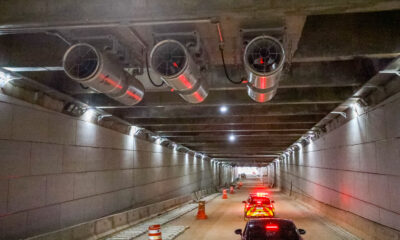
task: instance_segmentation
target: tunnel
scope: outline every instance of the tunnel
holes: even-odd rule
[[[396,0],[257,1],[253,0],[118,0],[54,1],[1,0],[0,8],[0,240],[92,240],[97,239],[120,240],[190,240],[345,239],[400,240],[400,2]]]

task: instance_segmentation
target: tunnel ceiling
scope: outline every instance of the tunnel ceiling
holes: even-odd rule
[[[12,67],[24,75],[119,117],[135,125],[149,130],[176,143],[228,163],[270,161],[317,124],[321,119],[351,96],[390,61],[399,55],[400,29],[396,23],[400,23],[400,11],[384,11],[400,8],[400,1],[300,1],[290,4],[286,1],[189,1],[183,0],[163,1],[123,1],[116,3],[109,1],[81,1],[77,2],[37,0],[29,6],[21,0],[3,1],[0,19],[0,67]],[[107,40],[97,40],[97,36],[111,36],[132,53],[136,63],[127,63],[124,67],[140,73],[137,77],[144,84],[146,91],[143,101],[133,107],[126,107],[102,94],[83,88],[66,76],[62,69],[62,57],[68,46],[60,37],[70,41],[93,42],[98,45],[107,44]],[[145,60],[142,42],[150,49],[156,42],[157,37],[166,34],[195,31],[200,38],[204,65],[203,73],[211,91],[205,101],[198,104],[189,104],[165,86],[157,88],[151,85],[143,69]],[[251,35],[269,34],[281,37],[286,53],[286,61],[277,94],[270,102],[256,103],[248,97],[245,84],[232,84],[225,77],[219,50],[219,38],[215,21],[220,21],[224,41],[225,59],[231,79],[239,80],[245,76],[242,59],[246,38]],[[177,19],[199,19],[199,21],[182,22],[178,21],[172,24],[134,24],[136,23]],[[226,106],[227,112],[220,112],[220,106]],[[235,136],[235,141],[228,141],[231,135]],[[155,83],[161,80],[152,75]]]

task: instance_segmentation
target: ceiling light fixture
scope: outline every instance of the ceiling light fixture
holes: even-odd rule
[[[220,109],[221,114],[222,113],[226,113],[228,110],[229,109],[225,106],[221,106]]]
[[[229,136],[229,141],[233,142],[234,141],[236,140],[236,136],[232,135]]]

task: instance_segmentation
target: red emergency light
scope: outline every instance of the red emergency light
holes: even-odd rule
[[[279,226],[277,225],[266,225],[266,229],[270,231],[275,231],[279,230]]]
[[[256,195],[258,197],[264,197],[268,196],[268,193],[262,192],[257,192]]]

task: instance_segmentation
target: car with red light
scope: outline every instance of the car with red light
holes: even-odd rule
[[[248,200],[242,202],[245,204],[244,209],[244,216],[245,220],[247,220],[251,218],[257,218],[274,217],[275,213],[275,209],[273,203],[275,202],[269,198],[267,193],[259,193],[255,194],[250,194]]]
[[[265,192],[256,192],[255,193],[251,193],[250,192],[249,197],[269,197],[269,193]]]
[[[298,229],[295,225],[291,220],[275,218],[266,218],[262,219],[252,219],[248,221],[246,225],[244,230],[240,229],[235,230],[235,234],[241,235],[241,240],[302,240],[304,239],[300,236],[305,234],[307,232],[302,229]]]

